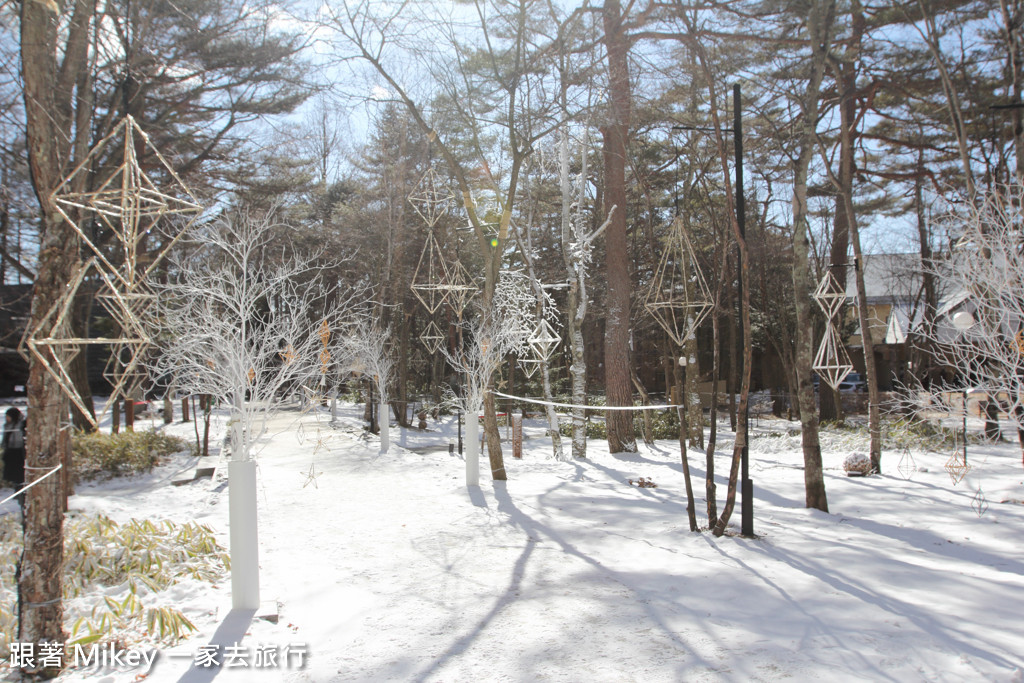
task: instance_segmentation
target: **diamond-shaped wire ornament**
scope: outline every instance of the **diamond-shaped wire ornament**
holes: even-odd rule
[[[988,502],[981,488],[979,486],[972,500],[971,507],[980,518],[988,509]]]
[[[958,484],[964,479],[971,469],[971,466],[966,462],[966,458],[962,450],[959,447],[950,457],[947,461],[944,467],[949,475],[954,485]]]
[[[547,320],[542,317],[532,332],[528,340],[529,345],[532,349],[537,360],[548,360],[562,339],[555,332]]]
[[[811,367],[821,378],[825,382],[838,392],[839,385],[853,369],[852,363],[846,350],[839,337],[839,333],[829,321],[826,325],[824,334]]]
[[[713,309],[711,294],[697,261],[695,253],[680,220],[675,219],[669,237],[645,300],[646,309],[677,345],[681,346]]]
[[[453,207],[455,196],[447,183],[434,169],[429,168],[407,199],[431,229]]]
[[[446,338],[438,327],[435,322],[431,320],[426,326],[423,331],[419,336],[426,349],[432,354],[436,354],[442,346]]]
[[[125,289],[131,290],[149,275],[172,246],[203,211],[198,201],[130,114],[118,124],[108,136],[95,145],[80,165],[53,190],[51,198],[57,211],[72,226],[102,264],[123,283]],[[92,241],[89,230],[83,229],[93,218],[115,235],[121,248],[122,261],[116,266],[108,260],[107,254]],[[97,161],[111,153],[119,156],[119,165],[99,187],[84,192],[74,191],[94,174]],[[162,186],[158,187],[140,166],[138,156],[140,152],[150,154],[163,177]],[[144,244],[159,236],[161,245]],[[140,249],[149,249],[144,255]]]
[[[831,269],[828,269],[812,296],[816,302],[825,314],[826,318],[830,321],[834,318],[839,310],[844,304],[847,298],[845,290],[841,286]]]
[[[909,448],[903,448],[900,460],[897,468],[903,478],[908,480],[912,478],[917,471],[916,463]]]

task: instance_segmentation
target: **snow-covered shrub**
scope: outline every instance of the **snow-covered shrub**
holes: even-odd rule
[[[121,525],[105,516],[68,518],[65,529],[64,580],[65,618],[71,641],[83,644],[100,641],[133,644],[146,642],[170,644],[188,635],[195,627],[180,610],[170,605],[164,591],[183,581],[215,582],[225,576],[229,561],[226,551],[216,542],[211,529],[193,522],[178,524],[168,521],[133,520]],[[16,606],[15,563],[22,546],[21,529],[12,514],[0,519],[0,660],[6,658],[17,631]]]
[[[870,458],[866,455],[857,451],[846,456],[843,462],[843,469],[848,475],[855,476],[864,476],[870,474],[872,470],[872,466]]]
[[[165,456],[190,449],[189,443],[180,438],[151,431],[124,431],[117,434],[94,433],[76,433],[72,439],[74,474],[75,480],[87,480],[102,476],[113,476],[148,472]]]

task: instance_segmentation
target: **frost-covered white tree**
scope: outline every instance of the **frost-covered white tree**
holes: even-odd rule
[[[447,361],[461,376],[462,384],[458,391],[448,391],[447,400],[461,409],[466,417],[466,486],[479,486],[479,414],[482,409],[492,378],[507,356],[523,343],[522,327],[516,322],[505,319],[496,306],[485,310],[463,323],[463,347],[454,351],[445,346],[441,350]],[[499,300],[500,285],[494,297]]]
[[[171,263],[167,281],[156,286],[156,302],[149,319],[158,351],[149,368],[153,376],[176,376],[178,388],[188,393],[212,395],[230,405],[230,458],[229,467],[230,539],[233,605],[237,608],[258,608],[259,602],[256,476],[255,460],[261,438],[287,396],[303,387],[317,393],[331,357],[325,350],[326,334],[348,326],[362,298],[361,292],[333,287],[325,281],[325,267],[318,255],[290,254],[274,241],[275,234],[290,229],[275,222],[272,214],[236,212],[201,228]]]
[[[559,460],[564,459],[558,417],[554,407],[551,403],[552,395],[547,356],[539,355],[531,345],[537,338],[533,336],[538,333],[546,334],[549,330],[553,332],[557,329],[557,309],[550,295],[545,291],[534,270],[528,231],[515,228],[514,234],[521,247],[527,266],[527,274],[513,269],[501,272],[493,303],[496,313],[496,319],[500,320],[513,331],[513,344],[510,350],[525,362],[538,363],[544,398],[550,403],[545,406],[545,413],[548,420],[548,434],[551,438],[554,457]],[[541,326],[541,320],[546,321],[546,326]],[[552,347],[556,342],[546,342]],[[527,232],[525,239],[522,232]]]
[[[936,324],[919,332],[938,363],[955,370],[955,377],[951,382],[908,393],[919,408],[925,402],[928,410],[958,413],[962,407],[940,400],[945,392],[983,392],[996,401],[1016,428],[1024,452],[1024,186],[1013,186],[979,199],[964,215],[951,217],[954,236],[958,238],[951,257],[945,261],[936,261],[933,274],[948,294],[944,305],[940,307]]]
[[[395,364],[390,328],[382,328],[365,320],[354,326],[345,344],[349,347],[350,367],[354,370],[366,375],[372,382],[377,392],[380,433],[380,453],[386,453],[389,449],[389,412],[388,387],[393,377]]]

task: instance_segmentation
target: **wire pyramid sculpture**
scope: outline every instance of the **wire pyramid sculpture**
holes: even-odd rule
[[[22,342],[22,353],[39,361],[76,408],[96,428],[102,413],[94,419],[71,379],[70,364],[86,345],[109,345],[112,355],[104,374],[112,384],[110,407],[117,399],[133,392],[144,380],[140,362],[151,343],[141,320],[153,296],[145,282],[166,254],[203,211],[200,204],[131,116],[125,117],[110,134],[94,146],[81,164],[55,188],[49,197],[59,213],[94,254],[75,269],[62,295],[33,329],[27,330]],[[77,337],[71,323],[76,296],[86,282],[97,283],[96,299],[122,330],[118,337]],[[88,224],[110,231],[117,239],[120,264],[115,264],[92,240]],[[85,190],[101,162],[109,165],[111,157],[119,163],[96,189]],[[162,178],[159,186],[140,166],[140,153],[152,161],[153,173]]]
[[[826,316],[826,327],[811,368],[830,386],[837,392],[840,384],[853,369],[850,359],[834,321],[846,298],[845,292],[829,268],[812,296]]]
[[[709,288],[699,267],[694,250],[680,220],[676,218],[644,303],[646,309],[669,335],[676,344],[681,346],[713,309],[713,302]]]

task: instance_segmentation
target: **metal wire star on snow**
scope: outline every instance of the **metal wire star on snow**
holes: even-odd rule
[[[311,482],[315,488],[318,488],[318,484],[316,480],[324,472],[315,470],[315,464],[311,463],[310,467],[308,472],[302,473],[307,477],[304,483],[302,488],[306,488]]]

